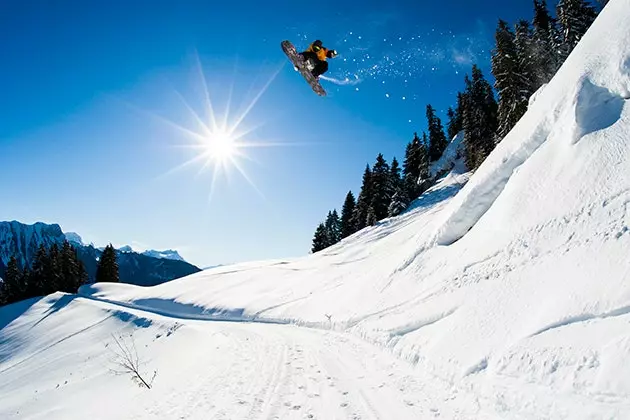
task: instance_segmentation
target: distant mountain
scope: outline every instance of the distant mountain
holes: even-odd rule
[[[76,245],[85,245],[82,240],[81,236],[76,233],[72,232],[66,232],[65,235],[66,238],[71,244]]]
[[[32,225],[23,224],[16,221],[10,222],[0,222],[0,278],[4,273],[9,259],[14,255],[17,259],[20,267],[30,266],[41,243],[48,248],[54,243],[61,245],[66,238],[77,249],[77,253],[88,273],[90,281],[94,281],[98,260],[103,250],[90,245],[85,245],[79,235],[72,232],[64,233],[58,224],[47,224],[39,222]],[[133,251],[128,245],[117,250],[119,269],[121,282],[143,286],[149,286],[162,283],[201,271],[201,269],[183,260],[176,251],[147,251],[141,254]],[[165,255],[172,257],[166,259]]]
[[[147,250],[142,252],[138,252],[134,251],[132,247],[128,245],[126,245],[116,249],[120,252],[125,253],[136,253],[150,257],[155,258],[162,259],[166,259],[180,261],[185,261],[183,257],[181,257],[177,251],[173,250],[158,251],[156,250]],[[96,248],[103,252],[104,247]]]
[[[161,251],[151,250],[147,250],[141,254],[144,255],[155,258],[167,259],[171,260],[184,261],[184,260],[179,254],[176,250],[169,250]]]

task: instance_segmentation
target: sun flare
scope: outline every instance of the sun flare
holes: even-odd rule
[[[236,154],[238,146],[236,140],[228,130],[217,129],[206,137],[205,146],[209,156],[210,157],[220,162],[224,162],[233,158]]]
[[[185,98],[176,89],[174,92],[189,116],[195,123],[196,127],[186,127],[166,118],[150,112],[145,113],[176,130],[180,135],[181,143],[173,146],[193,150],[192,158],[161,175],[166,176],[195,164],[200,164],[198,175],[210,169],[212,173],[210,189],[208,199],[212,199],[218,178],[222,175],[228,175],[231,170],[237,171],[259,195],[264,196],[246,170],[243,160],[256,161],[248,154],[255,148],[285,146],[290,144],[284,141],[264,141],[260,139],[252,138],[253,132],[264,124],[259,124],[252,127],[244,127],[244,121],[251,111],[282,69],[285,63],[278,67],[258,92],[254,93],[253,98],[238,112],[231,108],[234,80],[229,91],[229,95],[223,114],[217,113],[212,100],[199,55],[195,53],[197,83],[196,91],[200,92],[203,105],[201,112],[196,111]]]

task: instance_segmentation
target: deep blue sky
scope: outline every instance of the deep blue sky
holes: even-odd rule
[[[330,208],[340,207],[349,188],[357,195],[363,169],[379,153],[402,160],[405,146],[415,132],[425,130],[425,104],[432,103],[442,115],[462,86],[464,75],[476,61],[489,77],[489,56],[497,20],[531,19],[531,0],[469,2],[462,0],[434,2],[409,1],[231,2],[197,1],[8,1],[0,2],[0,33],[2,60],[0,67],[0,178],[2,182],[1,220],[59,223],[65,231],[77,231],[87,241],[154,248],[178,248],[186,259],[201,266],[255,259],[291,257],[308,253],[313,232]],[[197,72],[197,56],[203,66],[216,116],[221,119],[226,105],[230,110],[228,121],[233,121],[267,85],[241,124],[241,129],[255,129],[244,139],[257,144],[273,142],[276,146],[251,148],[240,164],[255,188],[234,167],[226,177],[218,177],[210,200],[214,169],[199,161],[174,172],[169,171],[196,156],[193,150],[176,147],[192,142],[182,131],[151,115],[158,115],[188,129],[199,130],[188,106],[206,119],[204,89]],[[317,37],[341,55],[330,63],[329,76],[339,82],[322,81],[330,96],[320,99],[288,64],[278,44],[286,38],[302,48]]]

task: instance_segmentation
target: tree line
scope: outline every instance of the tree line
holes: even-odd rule
[[[0,285],[0,305],[8,304],[33,297],[47,295],[55,292],[76,293],[81,285],[88,283],[88,275],[84,265],[78,257],[76,249],[66,239],[61,246],[53,243],[48,249],[41,243],[30,267],[20,267],[17,259],[14,255],[9,260],[3,281]],[[111,243],[104,250],[99,258],[96,275],[96,282],[119,282],[119,273],[116,253]]]
[[[407,144],[402,172],[395,156],[390,165],[380,152],[373,165],[366,165],[359,195],[356,199],[351,190],[347,193],[340,216],[336,209],[329,211],[325,221],[318,225],[314,234],[311,251],[317,252],[386,217],[396,216],[406,209],[409,204],[430,187],[437,177],[430,173],[430,164],[441,157],[448,144],[458,133],[463,132],[464,160],[469,170],[476,170],[504,137],[510,132],[527,110],[530,97],[553,77],[597,17],[598,11],[587,0],[560,0],[556,6],[556,17],[551,16],[546,0],[533,0],[533,21],[520,20],[511,27],[504,19],[499,19],[494,39],[496,43],[491,55],[491,70],[495,80],[493,86],[486,78],[478,65],[473,63],[471,73],[464,76],[464,90],[457,93],[456,106],[447,109],[446,135],[441,121],[430,103],[426,108],[428,135],[424,132],[420,139],[416,132],[412,141]]]

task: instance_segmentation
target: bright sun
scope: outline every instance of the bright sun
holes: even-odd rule
[[[202,92],[205,108],[202,113],[197,113],[188,103],[179,92],[175,92],[196,123],[197,128],[185,127],[167,119],[150,113],[148,114],[175,128],[181,135],[193,141],[179,146],[196,150],[194,157],[164,174],[167,175],[196,163],[201,163],[200,174],[211,167],[212,177],[209,199],[212,198],[216,182],[221,173],[227,173],[232,168],[238,171],[253,188],[261,195],[262,194],[245,170],[241,159],[254,160],[245,153],[253,148],[283,146],[287,144],[283,142],[254,141],[245,138],[258,127],[248,128],[241,127],[243,121],[281,70],[285,63],[277,69],[251,101],[240,113],[234,114],[230,107],[232,96],[232,89],[221,121],[216,114],[210,97],[210,93],[199,57],[196,53],[196,64],[199,81],[198,91]]]
[[[206,148],[210,157],[222,162],[232,158],[236,154],[237,145],[235,140],[229,131],[219,129],[209,134],[206,140]]]

